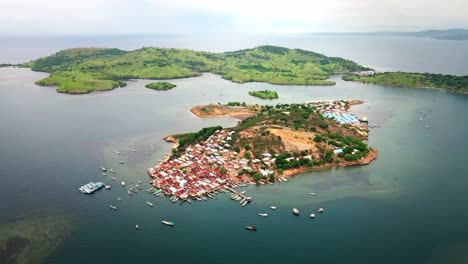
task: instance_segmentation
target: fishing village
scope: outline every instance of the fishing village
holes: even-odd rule
[[[228,193],[231,200],[236,201],[243,207],[252,202],[253,198],[246,194],[246,190],[238,191],[239,188],[255,185],[272,184],[289,181],[295,175],[302,172],[339,166],[366,165],[376,158],[376,152],[362,141],[367,137],[367,118],[357,116],[349,111],[350,105],[362,103],[361,101],[311,101],[304,104],[268,106],[228,106],[230,115],[238,111],[242,113],[243,118],[236,127],[226,129],[219,126],[205,128],[196,133],[181,134],[165,137],[166,141],[174,143],[172,153],[166,154],[159,164],[147,169],[151,186],[145,192],[154,197],[167,197],[171,202],[188,203],[218,199],[217,194]],[[79,188],[81,192],[87,194],[93,193],[103,187],[109,191],[111,186],[100,182],[91,182]],[[143,189],[143,182],[139,181],[130,187],[122,180],[121,186],[127,188],[127,193],[130,197]],[[100,167],[101,175],[108,176],[106,167]],[[299,215],[298,208],[292,208],[292,214]],[[163,220],[162,224],[173,226],[171,221]],[[145,201],[149,207],[155,206],[151,201]],[[249,230],[256,230],[255,226],[245,226]],[[262,212],[258,216],[267,217],[268,213]],[[270,210],[277,210],[276,205],[271,205]],[[109,205],[110,209],[117,210],[117,206]],[[118,164],[123,165],[126,161],[118,160]],[[111,173],[116,174],[117,170],[109,169]],[[322,213],[324,209],[319,207],[318,212]],[[312,192],[308,195],[314,196],[318,193]],[[131,149],[131,153],[135,153],[137,149]],[[313,213],[308,217],[315,218]],[[120,150],[115,153],[120,156]],[[117,181],[111,175],[110,179]],[[123,198],[117,197],[118,202]]]

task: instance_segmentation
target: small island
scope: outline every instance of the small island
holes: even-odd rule
[[[352,81],[366,83],[370,83],[379,85],[399,87],[416,88],[426,88],[437,89],[451,92],[462,93],[468,93],[468,76],[459,76],[438,74],[422,73],[389,72],[377,73],[371,72],[364,72],[351,75],[347,75],[343,77],[343,80],[348,81]]]
[[[168,82],[156,82],[154,83],[150,83],[145,85],[145,87],[151,89],[161,91],[163,91],[172,89],[177,86],[173,84]]]
[[[238,111],[249,112],[250,116],[244,119],[235,127],[225,129],[219,126],[204,128],[198,132],[168,136],[166,140],[175,144],[170,156],[158,165],[147,170],[152,179],[153,191],[170,196],[175,200],[201,199],[213,192],[228,190],[234,192],[233,188],[240,185],[273,183],[277,181],[287,181],[290,177],[302,172],[339,166],[367,165],[377,158],[377,153],[364,142],[367,137],[367,123],[363,123],[353,114],[349,110],[351,104],[347,101],[331,101],[329,102],[310,102],[303,104],[278,104],[274,106],[251,106],[243,104],[219,105],[197,106],[191,110],[195,113],[204,113],[208,116],[224,115]],[[243,197],[246,205],[252,197]],[[352,104],[363,102],[355,100]]]
[[[265,100],[274,99],[278,99],[278,93],[275,91],[265,90],[263,91],[249,91],[249,95],[261,98],[262,99],[267,99]]]

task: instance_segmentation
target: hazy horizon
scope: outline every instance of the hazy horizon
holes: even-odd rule
[[[135,1],[125,0],[85,0],[72,2],[55,0],[46,0],[39,2],[24,0],[10,1],[0,0],[0,36],[71,36],[94,35],[160,35],[169,34],[173,35],[216,34],[295,34],[333,32],[340,33],[390,31],[419,31],[433,29],[459,29],[468,28],[468,17],[465,12],[468,8],[468,2],[461,0],[446,1],[442,0],[428,0],[413,2],[406,2],[394,0],[384,0],[377,3],[370,0],[347,1],[333,0],[325,2],[316,0],[291,0],[287,2],[258,0],[254,1],[241,0],[233,2],[223,2],[211,0],[202,0],[195,2],[184,0],[165,1],[159,0],[139,0]]]

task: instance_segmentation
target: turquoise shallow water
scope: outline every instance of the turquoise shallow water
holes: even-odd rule
[[[466,260],[465,248],[468,241],[468,212],[463,209],[468,197],[465,190],[468,186],[466,150],[467,118],[462,114],[467,111],[468,96],[423,89],[404,89],[348,83],[334,77],[338,84],[333,87],[274,86],[256,83],[241,85],[228,82],[215,75],[207,74],[202,77],[171,81],[179,86],[165,93],[144,89],[145,80],[132,82],[128,87],[108,92],[79,96],[59,95],[52,89],[35,86],[33,81],[45,75],[24,69],[0,68],[0,141],[1,149],[0,222],[6,222],[19,214],[34,210],[61,210],[70,216],[74,228],[58,249],[47,258],[47,263],[100,263],[111,260],[116,263],[163,261],[197,263],[280,262],[291,261],[297,263],[316,261],[324,263],[445,263]],[[370,120],[382,126],[371,131],[368,143],[379,151],[378,159],[369,166],[333,169],[302,174],[287,183],[245,188],[255,201],[244,208],[220,194],[217,200],[180,205],[142,193],[129,197],[118,181],[143,181],[146,190],[148,179],[143,170],[156,162],[172,147],[160,139],[165,135],[190,131],[212,125],[234,126],[238,120],[229,118],[199,119],[188,111],[194,105],[212,102],[243,101],[250,103],[264,103],[259,99],[248,96],[247,90],[265,88],[278,90],[281,99],[269,102],[299,102],[322,99],[363,99],[365,104],[353,107],[355,112],[368,115]],[[101,180],[114,186],[111,191],[102,190],[90,196],[81,195],[76,188],[92,180]],[[100,175],[99,166],[117,169],[117,183]],[[323,206],[327,211],[312,221],[306,216]],[[159,223],[164,219],[173,221],[177,224],[172,229]],[[243,225],[257,225],[257,233],[243,230]],[[291,214],[291,207],[298,207],[303,212],[298,218]],[[269,218],[258,217],[259,212],[269,212]],[[109,210],[110,203],[118,206],[118,211]],[[155,204],[153,209],[144,204],[148,200]],[[270,205],[277,205],[278,211],[270,211]],[[316,197],[308,196],[307,192],[318,192]],[[140,225],[141,231],[134,231],[134,224]],[[126,160],[124,165],[117,164],[117,160]],[[155,151],[151,150],[149,144],[155,144]]]

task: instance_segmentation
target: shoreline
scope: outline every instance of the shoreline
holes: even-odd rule
[[[368,165],[377,159],[377,151],[369,146],[367,155],[360,159],[352,160],[342,160],[336,159],[332,162],[324,163],[320,165],[314,165],[288,168],[283,171],[272,164],[268,165],[267,169],[263,168],[263,170],[273,174],[270,178],[254,179],[251,174],[241,173],[237,169],[233,171],[228,169],[227,175],[219,174],[219,169],[225,165],[212,167],[206,163],[197,165],[196,171],[200,170],[218,177],[216,180],[223,179],[218,183],[222,184],[223,188],[230,187],[234,188],[240,184],[262,184],[279,181],[296,176],[302,173],[328,169],[336,167],[344,167]],[[188,164],[192,164],[192,159],[200,161],[208,157],[203,152],[213,150],[209,147],[205,149],[205,144],[213,138],[217,138],[222,141],[235,133],[236,127],[220,130],[218,130],[203,143],[188,146],[184,155],[173,160],[173,153],[168,153],[160,163],[148,169],[149,176],[153,179],[151,184],[156,188],[163,188],[166,176],[171,174],[173,167],[181,166],[180,171],[191,168]],[[233,107],[222,105],[200,105],[189,109],[193,114],[202,118],[207,118],[223,116],[229,116],[241,119],[246,116],[257,116],[256,108],[251,106],[237,107]],[[173,195],[178,196],[183,200],[190,198],[202,198],[207,194],[220,188],[217,187],[210,190],[206,190],[206,194],[192,193],[179,194],[175,193],[171,194],[166,191],[166,195],[171,196]],[[166,142],[173,144],[172,149],[177,149],[180,145],[177,135],[170,135],[163,138]],[[240,155],[244,152],[236,153],[227,152],[231,157],[231,162],[242,162],[242,158]],[[364,103],[365,102],[361,100],[342,101],[348,105],[347,110],[350,106]],[[275,157],[270,155],[273,163]],[[178,177],[184,177],[185,172]],[[363,135],[367,139],[367,132]],[[161,174],[161,170],[166,172]],[[203,110],[204,107],[210,108]],[[253,163],[257,163],[254,159]],[[204,166],[208,166],[204,170]]]
[[[199,105],[191,108],[190,110],[195,116],[203,118],[212,118],[217,117],[228,116],[236,118],[242,120],[248,118],[246,117],[255,116],[257,113],[245,107],[240,108],[236,107],[231,107],[223,105]],[[204,108],[212,108],[207,110],[204,111]]]

